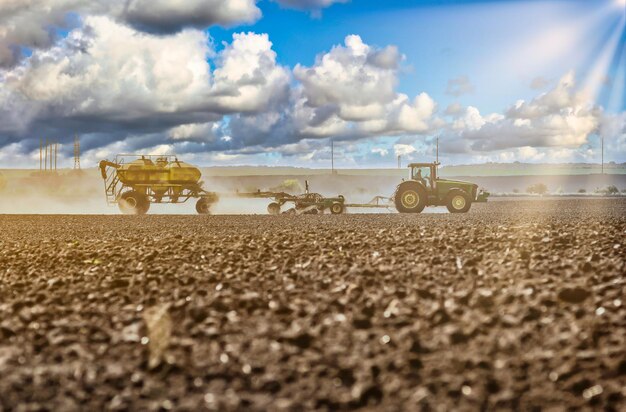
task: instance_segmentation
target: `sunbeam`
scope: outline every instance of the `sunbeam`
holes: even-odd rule
[[[621,41],[625,27],[626,15],[623,15],[603,47],[595,61],[588,72],[583,83],[582,89],[591,101],[596,103],[601,89],[605,83],[610,71],[610,67],[614,57],[621,47]],[[619,93],[618,90],[613,89],[612,93]]]

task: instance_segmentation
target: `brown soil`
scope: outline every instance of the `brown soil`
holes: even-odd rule
[[[474,206],[469,214],[261,216],[0,216],[0,410],[293,410],[314,409],[443,410],[573,408],[622,409],[626,394],[626,287],[625,266],[626,200],[500,201]]]

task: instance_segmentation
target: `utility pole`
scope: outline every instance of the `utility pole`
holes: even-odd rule
[[[601,174],[604,174],[604,136],[602,136],[601,139]]]
[[[439,137],[437,137],[436,140],[436,163],[440,163],[438,161],[439,145]]]
[[[45,142],[45,149],[44,166],[44,171],[47,171],[48,167],[48,140],[46,137]]]
[[[54,162],[54,168],[55,172],[57,170],[57,166],[58,150],[58,142],[55,142],[54,147],[55,151]]]
[[[43,161],[43,152],[42,154],[43,146],[43,140],[41,137],[39,143],[40,143],[39,147],[40,161],[40,172],[42,171]]]

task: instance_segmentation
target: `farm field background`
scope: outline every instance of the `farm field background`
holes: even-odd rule
[[[327,196],[344,195],[350,203],[364,203],[378,195],[390,196],[399,182],[408,176],[408,169],[338,169],[334,175],[327,169],[272,167],[201,167],[205,189],[221,193],[249,192],[259,190],[285,191],[296,194],[304,192],[305,180],[309,181],[311,190]],[[0,213],[117,213],[117,208],[106,206],[102,181],[98,168],[88,168],[80,170],[61,169],[56,172],[41,173],[37,170],[17,169],[0,169]],[[487,164],[464,166],[445,166],[440,168],[441,177],[471,181],[491,192],[493,196],[504,195],[526,196],[527,187],[545,183],[548,195],[591,194],[612,185],[619,191],[626,190],[626,165],[605,165],[605,174],[600,174],[598,165],[572,165]],[[213,213],[264,213],[268,202],[263,200],[245,200],[224,196],[215,208]],[[195,213],[193,204],[185,205],[157,205],[150,213]]]

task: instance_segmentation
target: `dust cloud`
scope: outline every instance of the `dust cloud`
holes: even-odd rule
[[[68,171],[57,173],[43,173],[21,170],[3,170],[3,176],[6,183],[0,189],[0,214],[121,214],[116,204],[107,204],[102,180],[97,169],[86,169],[79,172]],[[365,203],[378,195],[389,196],[397,183],[373,176],[364,177],[329,175],[308,176],[216,176],[203,179],[203,187],[208,191],[219,193],[219,200],[211,209],[211,214],[266,214],[268,205],[273,199],[242,197],[237,194],[250,193],[258,191],[272,191],[299,194],[304,192],[305,181],[309,181],[309,190],[331,198],[342,194],[348,203]],[[186,202],[179,204],[151,204],[148,214],[196,214],[195,199],[190,199]],[[349,208],[348,213],[388,213],[389,209],[363,209]]]

